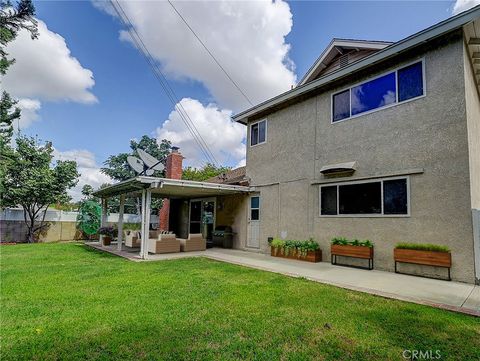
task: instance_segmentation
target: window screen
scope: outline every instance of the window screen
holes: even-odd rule
[[[387,180],[383,182],[384,192],[384,214],[408,214],[407,195],[407,183],[406,179],[397,179],[395,180]]]
[[[333,122],[341,120],[350,117],[350,90],[348,90],[337,94],[333,96]]]
[[[337,186],[328,186],[321,188],[321,215],[337,215]]]
[[[398,95],[399,101],[403,101],[407,100],[423,95],[424,91],[423,86],[423,73],[422,64],[423,63],[419,62],[398,70]]]

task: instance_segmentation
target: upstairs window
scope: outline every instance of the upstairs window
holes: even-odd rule
[[[263,120],[258,122],[251,125],[250,128],[250,145],[252,146],[266,142],[266,133],[267,129],[266,120]]]
[[[408,195],[407,178],[396,178],[375,181],[361,182],[354,182],[346,184],[326,185],[320,187],[320,215],[325,216],[385,216],[408,215]]]
[[[341,92],[337,93],[332,96],[332,122],[335,122],[346,119],[402,102],[419,97],[424,95],[425,91],[423,68],[423,60],[415,63],[352,87]]]

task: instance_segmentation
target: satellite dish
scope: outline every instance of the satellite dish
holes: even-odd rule
[[[128,164],[140,175],[144,174],[148,176],[152,176],[155,171],[162,171],[164,168],[163,164],[157,159],[141,149],[137,149],[137,153],[140,155],[140,159],[134,156],[128,156],[127,159]]]
[[[137,151],[140,157],[148,168],[153,170],[156,171],[162,171],[164,168],[163,164],[158,160],[143,150],[141,149],[137,149]]]
[[[144,164],[141,160],[136,157],[132,156],[128,156],[127,159],[128,164],[138,173],[142,173],[144,170]]]

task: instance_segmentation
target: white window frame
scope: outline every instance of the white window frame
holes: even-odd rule
[[[376,112],[423,98],[427,95],[426,86],[425,59],[424,57],[416,60],[400,66],[376,76],[337,91],[331,93],[331,116],[330,118],[331,124],[335,124],[340,123],[344,121],[353,119]],[[382,77],[395,72],[396,99],[395,103],[387,105],[354,115],[352,115],[352,111],[351,106],[352,102],[351,100],[352,94],[351,89],[374,80]],[[399,102],[398,95],[398,71],[411,65],[418,63],[418,62],[422,62],[422,71],[423,93],[422,95],[406,100]],[[334,96],[348,90],[349,90],[350,100],[350,116],[346,118],[340,120],[334,121],[334,102],[333,100]]]
[[[354,181],[350,181],[331,183],[327,183],[320,185],[319,190],[319,217],[326,218],[405,218],[411,216],[410,185],[410,176],[399,176],[397,177],[388,177]],[[339,186],[345,185],[360,184],[371,183],[375,183],[380,181],[381,185],[381,213],[375,214],[339,214]],[[396,180],[399,179],[406,179],[407,197],[407,214],[384,214],[384,181]],[[321,195],[321,191],[323,187],[330,187],[335,185],[337,188],[337,215],[321,215],[322,206]]]
[[[267,142],[268,130],[268,124],[267,119],[263,119],[259,120],[250,124],[249,127],[248,142],[250,147],[253,147],[264,144]],[[251,140],[252,128],[254,125],[261,123],[261,122],[265,122],[265,139],[263,142],[259,142],[256,144],[251,144]]]
[[[260,221],[260,201],[261,203],[260,195],[251,195],[249,201],[250,201],[249,208],[249,217],[248,217],[250,221]],[[258,198],[258,200],[259,204],[257,208],[251,206],[251,199],[254,198]],[[258,218],[257,220],[253,220],[251,216],[252,214],[252,210],[258,210]]]

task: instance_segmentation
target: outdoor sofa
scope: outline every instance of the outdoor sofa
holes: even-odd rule
[[[181,250],[182,252],[197,251],[202,251],[206,250],[206,240],[204,239],[202,234],[189,234],[188,238],[186,239],[178,239],[180,243]]]
[[[171,253],[176,253],[180,252],[180,241],[176,237],[175,233],[167,233],[155,231],[150,232],[150,237],[148,241],[148,252],[156,254]]]
[[[125,246],[127,247],[136,248],[140,247],[141,240],[140,239],[140,233],[139,231],[131,230],[126,230],[125,232],[124,230],[125,240]]]

